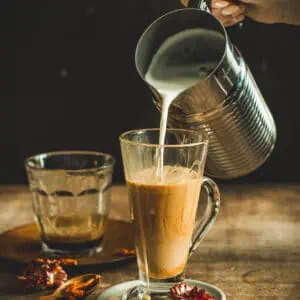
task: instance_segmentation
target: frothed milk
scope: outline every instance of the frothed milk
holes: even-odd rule
[[[197,173],[190,170],[189,168],[164,166],[163,173],[163,179],[158,179],[155,175],[156,172],[155,168],[147,169],[140,171],[133,180],[127,180],[129,195],[134,222],[139,269],[146,273],[152,278],[169,278],[177,276],[183,272],[188,258],[190,246],[194,225],[201,184],[201,179]]]
[[[162,104],[160,126],[160,133],[159,144],[163,145],[165,141],[165,136],[166,132],[169,107],[174,99],[178,97],[183,92],[208,76],[218,65],[218,61],[213,57],[204,56],[202,52],[202,46],[207,49],[208,44],[224,43],[224,38],[219,32],[201,28],[195,28],[182,31],[170,37],[161,45],[152,59],[151,63],[145,76],[145,80],[159,92],[162,98]],[[162,177],[163,159],[163,147],[158,154],[158,160],[157,176]]]

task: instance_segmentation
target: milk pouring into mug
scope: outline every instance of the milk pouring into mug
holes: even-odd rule
[[[209,13],[199,9],[187,8],[169,12],[156,20],[145,30],[138,43],[136,50],[136,66],[139,74],[153,92],[153,99],[156,106],[161,112],[160,133],[159,143],[163,146],[166,127],[192,129],[206,132],[209,136],[210,140],[207,162],[206,174],[220,178],[236,178],[252,172],[265,162],[273,150],[276,139],[276,128],[272,115],[263,98],[248,67],[237,49],[232,45],[222,24],[213,16]],[[162,166],[163,152],[163,147],[158,155],[158,165]],[[162,174],[161,167],[158,167],[157,175]]]
[[[196,46],[198,39],[202,39],[203,35],[207,37],[209,35],[212,43],[217,43],[223,40],[222,36],[216,32],[200,28],[195,28],[182,31],[168,38],[160,47],[153,58],[144,79],[151,85],[155,87],[162,97],[162,104],[160,126],[160,133],[159,144],[163,146],[165,139],[165,135],[167,127],[168,115],[169,108],[173,100],[177,98],[182,92],[196,84],[200,80],[204,79],[217,67],[218,60],[204,61],[198,61],[197,56],[197,50]],[[163,147],[158,154],[158,163],[157,176],[161,177],[163,173],[162,167],[163,165]],[[186,48],[183,53],[177,51],[183,47]]]

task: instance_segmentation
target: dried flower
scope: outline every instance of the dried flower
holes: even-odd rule
[[[193,288],[186,283],[182,282],[182,283],[177,284],[173,286],[170,290],[170,294],[172,298],[177,299],[183,299],[188,298],[189,294],[192,289]]]
[[[114,252],[113,255],[114,256],[134,256],[136,255],[136,251],[134,249],[130,250],[126,249],[127,248],[123,248],[119,250]]]
[[[193,300],[216,300],[215,296],[212,295],[206,292],[205,289],[202,289],[198,287],[193,287],[187,284],[187,283],[182,282],[173,286],[170,290],[170,294],[171,298],[178,300],[182,299]]]
[[[80,299],[91,293],[100,282],[102,280],[102,276],[96,274],[94,278],[90,278],[89,280],[85,282],[79,281],[75,281],[71,284],[66,287],[63,292],[70,299]]]
[[[36,258],[38,259],[32,261],[28,264],[25,267],[22,271],[21,275],[16,278],[23,283],[26,290],[35,289],[39,289],[55,288],[60,286],[63,282],[67,280],[68,277],[66,271],[62,268],[60,260],[54,259],[40,258]]]
[[[79,262],[75,259],[71,258],[62,258],[58,260],[60,264],[60,265],[69,266],[77,265],[78,263]]]

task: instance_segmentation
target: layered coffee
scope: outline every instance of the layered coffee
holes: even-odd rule
[[[176,167],[164,166],[162,177],[157,178],[155,167],[138,172],[132,180],[127,180],[131,208],[135,230],[136,243],[139,269],[148,274],[150,278],[155,278],[159,279],[175,277],[183,272],[188,258],[191,241],[195,220],[201,184],[201,180],[199,174],[184,167]]]

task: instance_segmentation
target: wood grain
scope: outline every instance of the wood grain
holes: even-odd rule
[[[258,299],[300,299],[300,184],[246,185],[235,185],[227,184],[220,186],[222,204],[220,214],[215,224],[189,262],[186,277],[214,284],[222,289],[229,299],[243,300]],[[0,190],[0,230],[6,230],[27,222],[32,221],[31,202],[31,196],[26,187],[18,186],[2,186]],[[0,299],[23,299],[35,299],[34,295],[25,296],[17,289],[14,278],[18,268],[1,261],[0,266]],[[104,277],[106,283],[115,284],[137,278],[137,266],[135,262],[131,262],[116,266],[101,267],[87,270],[100,272]],[[119,220],[129,220],[128,203],[125,186],[114,186],[111,217]],[[92,296],[88,299],[97,299]]]

